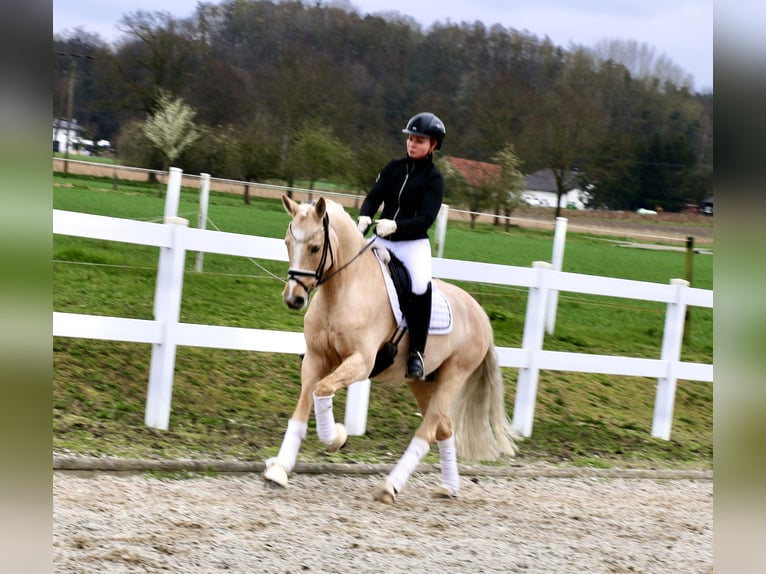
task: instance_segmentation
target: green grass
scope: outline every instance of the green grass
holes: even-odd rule
[[[231,458],[258,460],[275,455],[300,388],[299,361],[297,356],[179,347],[169,432],[145,428],[143,421],[151,349],[148,345],[66,338],[54,338],[53,422],[54,448],[85,454],[128,457]],[[533,436],[521,443],[520,461],[544,460],[590,466],[712,467],[712,384],[679,380],[671,442],[650,438],[656,379],[544,371],[540,378]],[[158,250],[153,248],[54,235],[53,308],[60,311],[151,319]],[[289,311],[281,301],[281,282],[268,274],[285,277],[286,263],[205,254],[205,272],[193,273],[194,254],[188,254],[181,318],[183,322],[301,331],[303,315]],[[561,292],[555,334],[545,338],[545,349],[615,355],[659,358],[664,321],[663,304]],[[326,454],[311,429],[298,460],[395,462],[421,420],[405,384],[372,386],[367,435],[353,438],[341,453]],[[684,273],[684,253],[622,249],[599,237],[568,233],[564,265],[566,271],[664,283]],[[54,208],[144,220],[160,220],[165,207],[154,186],[120,181],[115,190],[110,179],[55,176],[53,199]],[[485,224],[472,231],[467,224],[449,223],[444,257],[523,266],[550,258],[553,233],[513,228],[509,233]],[[289,218],[278,201],[253,198],[247,207],[237,195],[210,193],[209,218],[223,231],[283,238]],[[527,291],[479,283],[463,283],[491,316],[497,345],[515,347],[521,344]],[[712,363],[712,310],[691,309],[688,337],[682,352],[682,360]],[[712,289],[712,256],[696,255],[695,286]],[[183,190],[178,211],[196,225],[197,190]],[[517,370],[505,369],[507,411],[512,413]],[[343,420],[343,393],[336,400],[336,418]],[[426,462],[437,460],[432,452]]]

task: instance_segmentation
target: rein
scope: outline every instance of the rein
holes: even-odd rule
[[[296,242],[305,242],[312,238],[321,231],[324,231],[324,236],[321,259],[315,272],[292,269],[288,269],[288,277],[300,285],[309,294],[312,289],[322,285],[351,264],[366,251],[371,248],[376,239],[374,238],[370,241],[352,258],[340,267],[325,275],[328,253],[330,257],[330,267],[334,266],[334,256],[329,235],[329,218],[326,212],[323,218],[323,228],[319,230],[307,238],[302,240],[297,239],[292,231],[291,224],[289,227],[290,234]],[[313,277],[316,281],[315,286],[311,289],[303,282],[298,277]]]

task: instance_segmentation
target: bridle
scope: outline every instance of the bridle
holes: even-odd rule
[[[309,294],[313,289],[318,287],[329,280],[352,263],[374,244],[375,237],[364,246],[356,255],[343,265],[326,275],[325,272],[334,265],[334,255],[330,241],[329,228],[329,215],[325,213],[322,220],[322,227],[311,235],[303,239],[298,239],[292,231],[292,222],[288,227],[288,231],[295,242],[300,243],[305,243],[315,237],[318,233],[323,232],[324,236],[320,260],[315,271],[306,271],[299,269],[290,268],[288,271],[288,279],[296,282]],[[308,277],[315,279],[315,283],[313,287],[309,287],[299,278]],[[328,254],[330,259],[330,264],[327,265]]]

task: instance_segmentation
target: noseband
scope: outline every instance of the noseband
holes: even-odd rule
[[[292,224],[288,225],[288,230],[294,241],[301,243],[305,243],[321,232],[324,231],[324,238],[320,260],[316,270],[313,272],[290,268],[288,271],[288,279],[296,282],[309,294],[313,289],[322,285],[353,262],[374,244],[375,238],[365,244],[365,246],[351,259],[339,268],[326,275],[325,274],[327,267],[331,267],[334,265],[334,256],[330,242],[329,229],[329,218],[326,212],[322,221],[322,229],[318,230],[308,237],[301,240],[296,237],[292,231]],[[299,277],[310,277],[316,280],[314,287],[308,287]],[[330,258],[330,262],[329,266],[327,264],[328,253]]]

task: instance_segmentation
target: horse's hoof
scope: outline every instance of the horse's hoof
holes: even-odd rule
[[[285,488],[288,482],[287,471],[280,464],[273,464],[264,471],[263,477],[265,486],[269,488]]]
[[[345,426],[341,423],[335,423],[335,437],[331,443],[326,446],[327,452],[335,452],[339,450],[345,446],[347,442],[348,438],[348,434]]]
[[[431,492],[431,497],[437,499],[457,499],[457,493],[453,493],[453,491],[448,487],[444,485],[440,485]]]
[[[387,482],[374,493],[373,498],[376,502],[382,502],[386,504],[391,504],[391,505],[395,503],[396,493],[394,487],[389,483]]]

